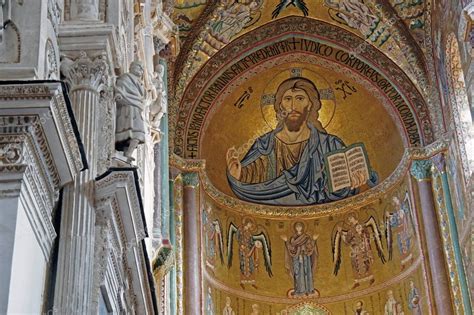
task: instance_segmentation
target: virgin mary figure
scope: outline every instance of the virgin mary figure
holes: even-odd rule
[[[294,289],[290,291],[289,295],[295,297],[313,295],[318,294],[314,287],[313,278],[313,274],[317,264],[318,252],[316,241],[319,235],[314,235],[312,236],[305,232],[304,227],[304,223],[300,222],[296,222],[294,225],[294,234],[289,239],[285,236],[280,237],[285,241],[285,267],[292,278],[294,283]]]

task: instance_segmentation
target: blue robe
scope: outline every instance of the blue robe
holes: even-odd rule
[[[298,163],[278,176],[261,183],[243,183],[227,173],[228,180],[231,188],[238,198],[251,202],[273,205],[302,205],[319,204],[342,199],[357,193],[357,189],[346,188],[330,193],[328,186],[328,180],[324,165],[324,155],[332,151],[344,148],[344,143],[338,137],[320,131],[311,125],[308,125],[310,129],[310,136]],[[262,156],[267,156],[273,165],[269,172],[275,174],[274,166],[275,157],[275,136],[282,128],[280,127],[258,138],[244,157],[241,162],[242,167],[246,167]]]

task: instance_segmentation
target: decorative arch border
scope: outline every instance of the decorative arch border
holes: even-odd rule
[[[170,134],[174,153],[185,158],[197,158],[197,155],[186,153],[185,148],[189,145],[186,137],[190,131],[188,127],[189,123],[197,109],[203,121],[214,101],[200,102],[208,89],[215,89],[215,84],[222,75],[228,75],[230,71],[234,71],[234,78],[241,74],[238,69],[237,63],[253,54],[257,56],[262,54],[272,45],[278,45],[285,40],[300,40],[299,47],[294,46],[294,51],[308,52],[309,42],[317,43],[331,47],[335,51],[342,51],[358,61],[351,64],[354,71],[354,64],[371,66],[385,80],[390,83],[391,87],[397,92],[405,102],[416,122],[416,128],[419,141],[413,140],[409,147],[421,147],[434,141],[433,129],[428,107],[423,97],[403,71],[383,53],[371,46],[366,44],[364,40],[345,30],[334,25],[321,21],[291,16],[260,27],[240,37],[214,55],[201,69],[189,84],[178,106],[170,108]],[[229,84],[231,80],[222,85],[222,90]],[[194,134],[201,130],[193,130]],[[280,52],[285,52],[282,47]],[[214,97],[218,96],[218,90]],[[321,56],[321,52],[316,55]]]
[[[463,170],[465,184],[468,184],[471,174],[472,168],[474,164],[474,140],[470,134],[472,133],[472,120],[462,66],[459,45],[455,34],[451,33],[447,35],[446,44],[446,67],[448,83],[449,97],[450,104],[449,109],[450,115],[448,125],[455,133],[461,158],[461,162]]]

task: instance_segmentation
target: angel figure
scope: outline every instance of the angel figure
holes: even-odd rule
[[[342,20],[350,27],[358,30],[364,35],[368,37],[374,31],[378,24],[380,20],[378,16],[372,12],[372,11],[363,1],[357,0],[325,0],[325,4],[332,9],[337,10],[336,16]]]
[[[206,265],[213,270],[215,269],[216,256],[219,254],[221,264],[224,264],[223,251],[224,247],[223,242],[222,230],[221,225],[218,219],[211,220],[210,215],[210,207],[203,212],[204,239],[204,243],[206,251]]]
[[[344,229],[342,225],[337,225],[337,230],[333,238],[332,246],[334,266],[334,275],[337,275],[340,268],[342,255],[341,252],[341,241],[350,247],[350,256],[354,279],[353,289],[357,288],[361,283],[369,281],[369,285],[372,285],[375,281],[374,275],[371,269],[374,261],[371,244],[373,239],[379,257],[382,263],[385,263],[385,257],[383,251],[383,247],[381,239],[381,234],[374,217],[370,216],[368,220],[363,223],[359,222],[354,212],[348,215],[348,227]]]
[[[393,245],[392,228],[397,234],[397,244],[399,251],[402,271],[408,263],[413,261],[413,257],[411,251],[412,238],[413,236],[411,213],[408,193],[406,195],[402,204],[398,197],[393,197],[394,212],[385,212],[385,234],[387,242],[390,261],[392,258],[392,251]]]
[[[231,222],[228,229],[227,244],[228,269],[232,266],[233,250],[233,244],[234,236],[237,237],[239,252],[240,276],[240,284],[243,289],[245,289],[245,285],[249,284],[256,288],[256,273],[260,265],[259,251],[262,250],[265,267],[268,274],[271,278],[273,276],[271,268],[271,252],[270,243],[268,238],[262,230],[258,234],[257,227],[253,219],[247,217],[242,220],[242,225],[238,227],[235,224]]]
[[[314,295],[319,296],[318,291],[314,288],[313,275],[317,265],[318,251],[316,242],[319,235],[311,235],[305,231],[305,226],[303,222],[297,222],[293,224],[294,233],[288,240],[288,237],[284,235],[280,236],[285,243],[285,267],[292,278],[294,283],[294,288],[289,293],[289,297],[307,296]]]

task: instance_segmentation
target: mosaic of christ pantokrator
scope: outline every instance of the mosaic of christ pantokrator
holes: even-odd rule
[[[227,178],[234,193],[242,200],[258,203],[282,205],[302,205],[319,204],[342,199],[357,194],[362,185],[374,186],[377,181],[377,174],[369,167],[363,144],[346,147],[342,140],[335,135],[327,133],[318,119],[318,112],[321,107],[320,93],[312,81],[303,77],[294,77],[285,80],[280,84],[275,94],[274,109],[277,115],[278,124],[275,129],[257,138],[241,161],[236,148],[232,147],[227,152]]]

